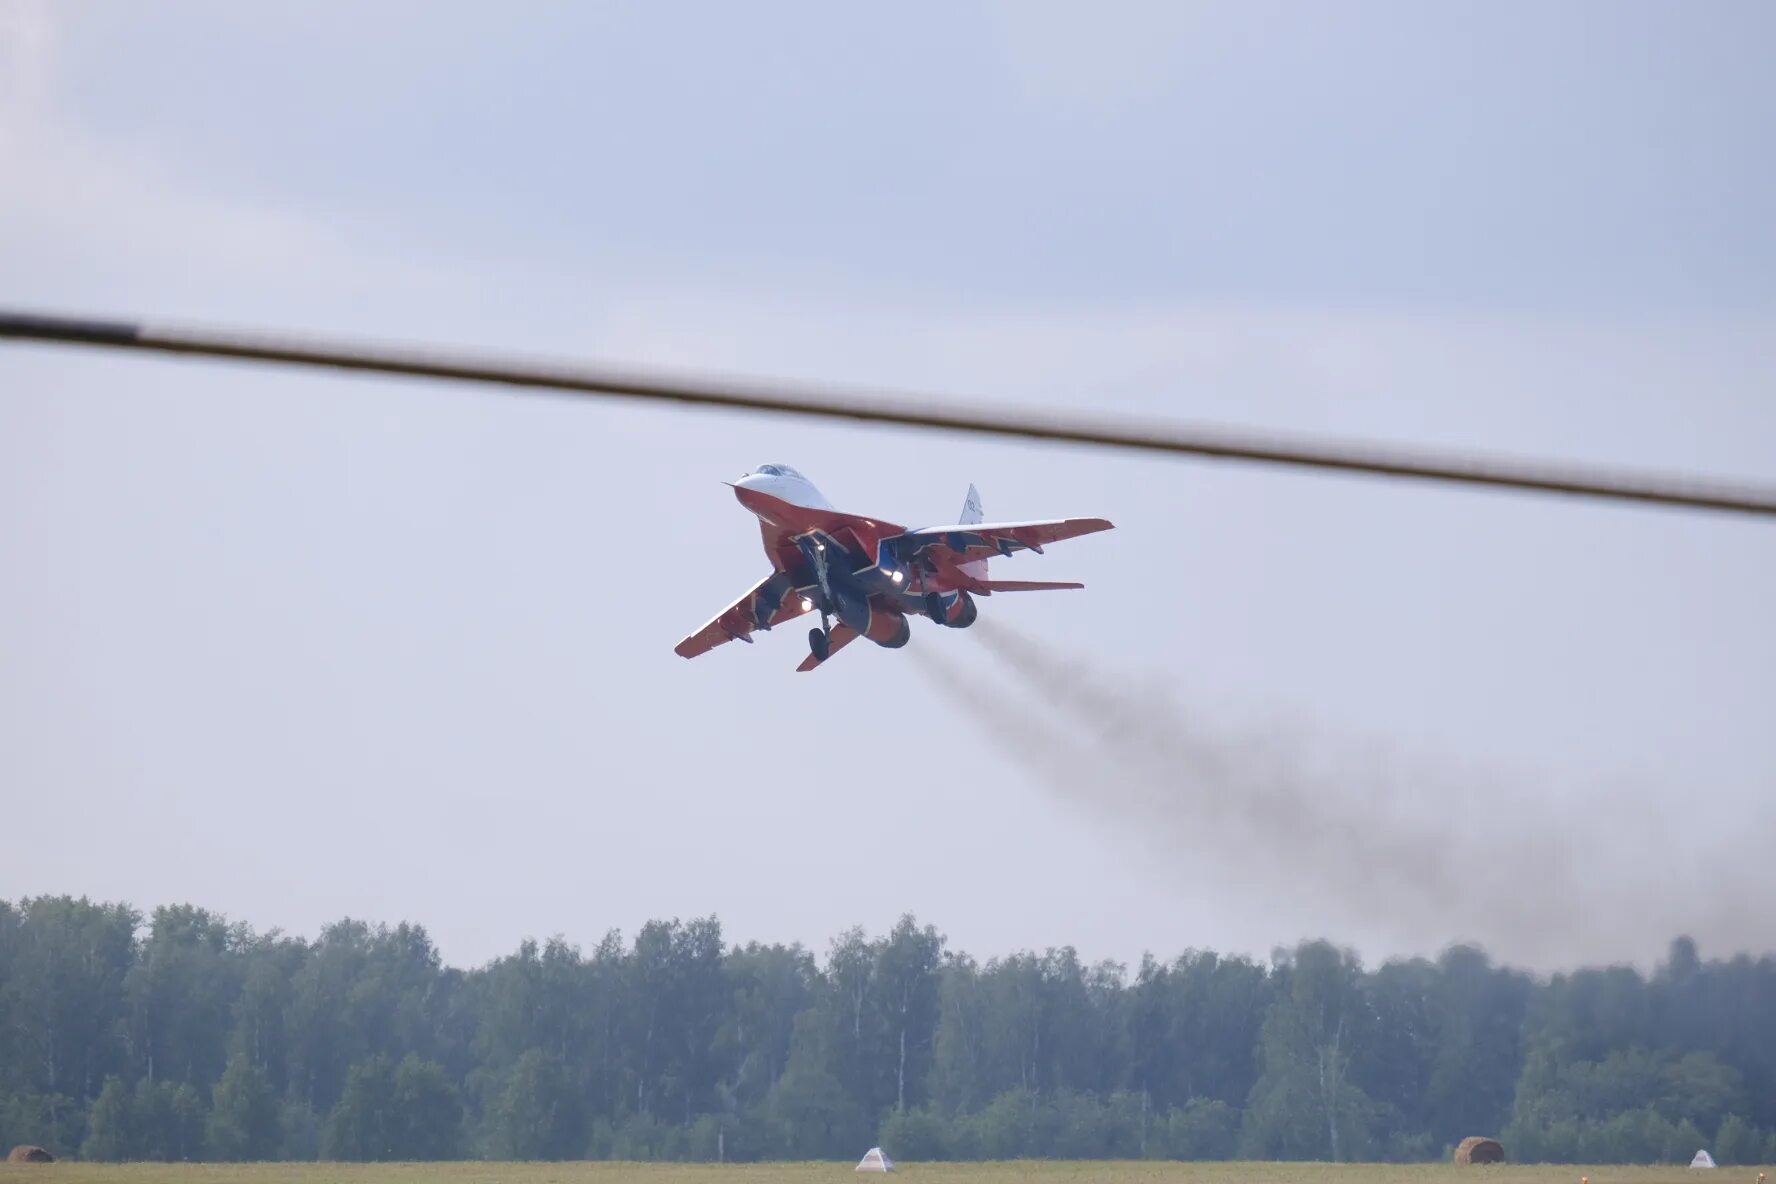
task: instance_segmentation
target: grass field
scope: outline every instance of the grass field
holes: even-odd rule
[[[835,1184],[857,1180],[849,1165],[819,1163],[724,1165],[580,1163],[465,1163],[431,1164],[108,1164],[0,1165],[0,1184],[184,1184],[419,1184],[435,1180],[450,1184],[717,1184]],[[1773,1168],[1721,1168],[1705,1174],[1682,1167],[1589,1167],[1570,1165],[1489,1166],[1262,1163],[1190,1163],[1021,1161],[1005,1163],[900,1165],[896,1176],[921,1184],[1083,1184],[1357,1184],[1460,1184],[1577,1184],[1584,1177],[1597,1184],[1696,1184],[1698,1177],[1713,1184],[1756,1184],[1760,1171],[1776,1174]]]

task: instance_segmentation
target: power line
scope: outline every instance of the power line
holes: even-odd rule
[[[1776,517],[1776,487],[1690,479],[1667,474],[1412,449],[1370,443],[1338,442],[1154,421],[1097,418],[986,406],[911,400],[859,391],[803,388],[754,380],[701,379],[579,366],[557,366],[487,355],[297,338],[233,330],[196,330],[0,310],[0,338],[303,366],[491,384],[563,394],[624,398],[979,434],[1541,492]]]

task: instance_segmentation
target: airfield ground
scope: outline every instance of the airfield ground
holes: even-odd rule
[[[51,1165],[0,1165],[0,1184],[188,1184],[418,1184],[435,1181],[445,1184],[839,1184],[860,1179],[847,1164],[780,1164],[716,1165],[576,1163],[321,1164],[99,1164],[70,1162]],[[1233,1163],[1073,1162],[1024,1161],[1007,1163],[901,1165],[896,1176],[923,1184],[1290,1184],[1578,1184],[1583,1176],[1598,1184],[1756,1184],[1760,1170],[1776,1176],[1773,1168],[1723,1168],[1703,1173],[1683,1167],[1590,1167],[1566,1165],[1510,1165],[1498,1166]]]

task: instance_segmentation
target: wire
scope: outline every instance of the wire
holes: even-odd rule
[[[181,329],[0,310],[0,338],[337,369],[499,385],[557,393],[623,398],[988,435],[1550,493],[1705,510],[1776,517],[1776,487],[1691,479],[1665,474],[1254,433],[1168,422],[1093,418],[977,405],[915,401],[857,391],[803,389],[753,380],[702,379],[577,366],[556,366],[493,356],[296,338],[237,331]]]

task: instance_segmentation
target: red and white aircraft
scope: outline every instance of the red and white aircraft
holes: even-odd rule
[[[959,524],[911,529],[878,519],[836,511],[806,477],[786,465],[767,464],[731,483],[740,502],[758,517],[773,572],[721,614],[677,645],[676,652],[689,659],[731,640],[752,641],[751,635],[818,609],[823,624],[809,632],[810,654],[797,669],[808,672],[860,635],[890,649],[905,645],[910,636],[909,615],[924,615],[948,627],[965,628],[977,620],[977,597],[999,592],[1082,588],[1080,583],[991,580],[987,573],[988,558],[1028,550],[1041,553],[1045,544],[1113,528],[1100,517],[983,525],[980,497],[971,485]]]

